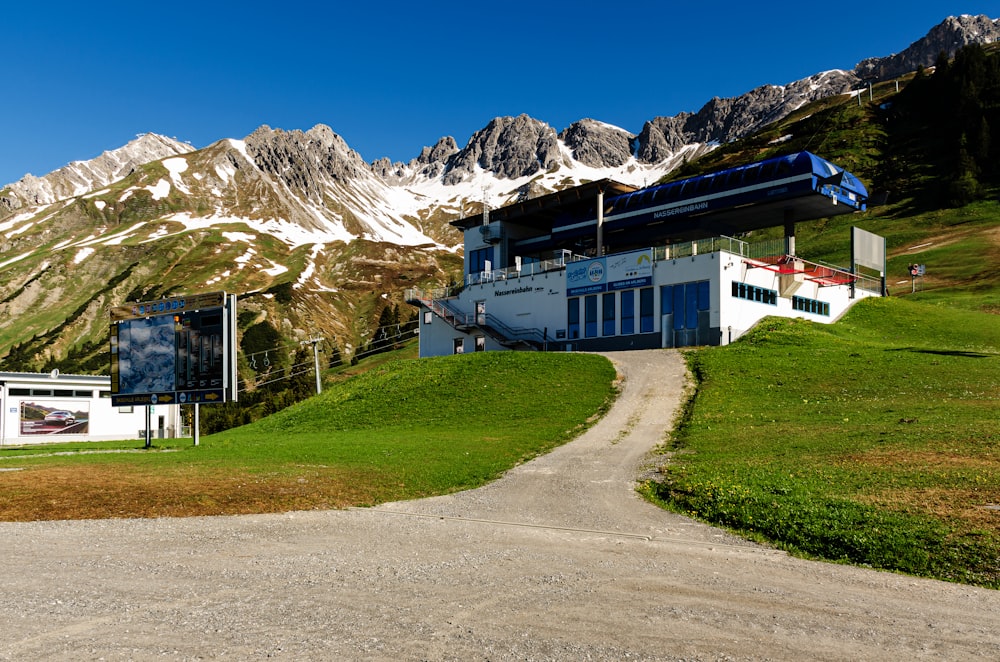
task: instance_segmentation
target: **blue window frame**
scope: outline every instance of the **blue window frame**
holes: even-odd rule
[[[621,335],[627,335],[635,333],[635,325],[634,321],[635,309],[635,290],[625,290],[621,292]]]
[[[589,295],[584,298],[584,329],[585,337],[589,338],[593,337],[597,337],[598,333],[597,314],[597,295]]]
[[[568,299],[567,304],[567,320],[568,336],[571,340],[580,338],[580,299],[578,297]]]
[[[798,296],[792,296],[792,306],[794,310],[825,316],[830,316],[830,304],[825,302]]]
[[[673,286],[672,291],[672,309],[674,313],[673,320],[673,328],[676,330],[681,330],[685,328],[685,286],[683,284]]]
[[[643,288],[639,290],[640,306],[640,333],[649,333],[654,331],[654,290],[651,286],[650,288]]]
[[[613,336],[616,332],[616,320],[615,293],[611,292],[602,294],[602,318],[603,322],[602,329],[602,335],[607,336]]]
[[[469,253],[469,274],[477,274],[485,271],[487,261],[491,262],[491,267],[495,268],[494,257],[494,247],[490,247],[474,250]]]
[[[773,305],[777,305],[777,291],[759,287],[736,281],[732,281],[732,296],[737,298]]]
[[[660,315],[673,314],[673,320],[672,329],[677,330],[698,328],[699,312],[710,309],[710,280],[660,286]]]

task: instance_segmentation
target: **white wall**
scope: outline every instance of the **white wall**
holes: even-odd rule
[[[110,389],[110,378],[42,375],[33,376],[21,373],[0,374],[0,446],[51,443],[75,441],[97,441],[140,438],[140,431],[146,427],[146,407],[122,408],[113,407],[108,393]],[[159,418],[163,416],[164,436],[179,436],[180,414],[178,405],[158,405],[153,408],[151,417],[153,436],[158,437]],[[47,423],[38,418],[39,414],[63,409],[73,413],[74,417],[87,420],[68,425]],[[30,390],[31,394],[19,395],[22,390]]]
[[[877,295],[858,289],[854,299],[850,299],[850,288],[846,286],[819,287],[815,282],[803,281],[793,293],[798,296],[829,303],[830,316],[803,312],[793,308],[791,296],[778,296],[774,305],[739,298],[732,295],[733,280],[781,293],[781,276],[772,270],[749,267],[740,256],[720,251],[659,261],[653,264],[654,312],[655,333],[661,333],[660,286],[703,281],[710,281],[709,327],[719,330],[722,345],[734,341],[765,317],[774,316],[809,319],[823,324],[837,320],[858,298]],[[457,311],[470,315],[475,314],[477,301],[484,301],[486,312],[513,328],[531,328],[549,332],[547,337],[557,345],[565,340],[557,339],[558,331],[566,331],[566,270],[560,269],[540,274],[502,279],[466,286],[458,296],[447,301]],[[421,324],[420,356],[452,355],[454,338],[464,337],[463,351],[474,351],[474,335],[461,333],[433,314],[431,324]],[[487,338],[487,350],[504,349]],[[421,322],[427,311],[421,309]]]
[[[739,256],[722,253],[724,257],[720,260],[723,264],[719,282],[719,300],[724,302],[719,320],[723,344],[736,340],[763,319],[769,316],[805,319],[819,323],[832,323],[841,317],[859,299],[878,295],[856,287],[853,300],[850,286],[821,286],[816,282],[803,279],[795,290],[786,296],[779,296],[775,306],[732,296],[732,284],[734,280],[770,290],[781,291],[781,275],[772,270],[750,267]],[[829,315],[824,315],[795,310],[792,305],[792,295],[820,301],[829,304]]]

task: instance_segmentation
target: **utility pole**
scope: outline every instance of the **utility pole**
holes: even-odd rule
[[[301,341],[301,344],[311,343],[313,347],[316,395],[319,395],[322,391],[322,384],[321,380],[318,344],[322,341],[322,337],[314,337],[306,341]]]

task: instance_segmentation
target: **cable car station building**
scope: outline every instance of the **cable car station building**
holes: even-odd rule
[[[601,351],[729,344],[767,316],[800,317],[823,323],[833,322],[861,297],[880,296],[885,290],[885,239],[854,227],[851,234],[851,265],[838,267],[802,260],[795,252],[795,223],[865,210],[869,196],[863,183],[842,168],[805,151],[704,175],[641,189],[604,179],[451,222],[464,232],[464,285],[449,291],[408,290],[407,301],[420,308],[420,357],[507,349],[573,351]],[[739,238],[752,231],[783,226],[784,238],[754,244]]]

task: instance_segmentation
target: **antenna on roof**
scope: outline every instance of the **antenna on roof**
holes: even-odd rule
[[[488,198],[488,194],[489,186],[484,184],[483,189],[483,220],[482,224],[486,227],[489,223],[489,213]]]

